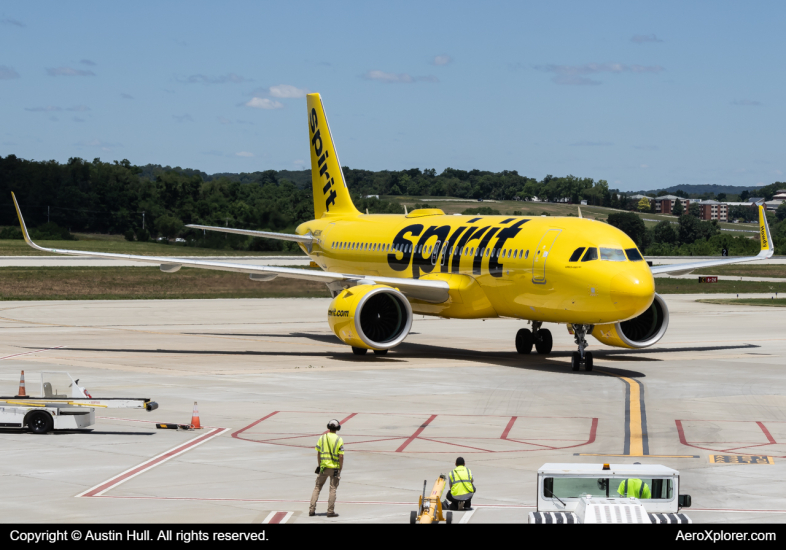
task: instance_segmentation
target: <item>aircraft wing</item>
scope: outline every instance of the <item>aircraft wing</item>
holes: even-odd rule
[[[283,277],[329,283],[345,281],[351,286],[360,281],[386,285],[397,288],[408,297],[441,304],[448,299],[449,286],[446,282],[388,277],[369,276],[293,268],[268,266],[258,266],[216,261],[187,258],[146,256],[48,248],[42,247],[34,243],[30,237],[14,194],[12,194],[24,238],[28,245],[37,250],[57,254],[83,256],[158,264],[163,272],[171,273],[185,267],[236,272],[249,274],[255,280],[268,281],[278,277]]]
[[[656,266],[651,268],[653,275],[664,274],[668,274],[681,275],[688,274],[695,270],[731,264],[767,259],[771,257],[774,253],[774,247],[766,217],[764,205],[759,205],[759,231],[761,243],[761,250],[759,254],[755,256],[743,257],[723,257],[719,259],[687,263]]]

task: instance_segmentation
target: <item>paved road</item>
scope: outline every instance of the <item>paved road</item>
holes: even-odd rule
[[[64,256],[0,256],[0,267],[143,267],[151,267],[150,263],[144,262],[122,261],[79,256]],[[183,256],[183,258],[190,258],[206,260],[224,261],[243,264],[260,265],[309,266],[310,258],[303,256],[219,256],[215,257],[193,256]]]
[[[161,403],[157,412],[105,410],[93,432],[39,436],[3,429],[0,433],[0,469],[4,494],[0,507],[4,521],[77,522],[262,522],[273,512],[292,512],[288,522],[406,522],[426,479],[430,485],[461,454],[473,471],[479,489],[471,522],[524,522],[534,502],[536,471],[545,462],[658,462],[681,470],[683,491],[693,496],[692,518],[698,522],[786,521],[786,370],[785,309],[697,304],[693,295],[667,295],[672,325],[663,341],[651,349],[635,351],[606,348],[593,342],[596,371],[573,373],[568,365],[573,344],[564,327],[551,325],[555,343],[552,356],[516,355],[512,340],[523,323],[513,320],[466,321],[417,318],[408,341],[384,357],[354,355],[327,330],[325,299],[1,302],[0,385],[3,394],[15,393],[21,368],[31,389],[40,370],[67,370],[97,396],[148,396]],[[307,516],[307,503],[314,481],[314,443],[330,418],[343,419],[347,458],[339,492],[338,520],[325,519],[325,494],[314,519]],[[192,432],[154,430],[152,421],[189,422],[194,401],[198,401],[202,424],[227,430]],[[626,422],[626,379],[639,382],[643,390],[644,423]],[[199,437],[203,444],[102,488],[103,482]],[[710,455],[747,456],[751,454],[772,456],[774,464],[711,464]],[[646,456],[616,456],[630,448],[638,433],[646,443]]]

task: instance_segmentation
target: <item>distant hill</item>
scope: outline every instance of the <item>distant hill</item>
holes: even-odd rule
[[[689,195],[693,194],[700,195],[707,193],[717,194],[722,193],[738,195],[747,189],[750,193],[762,186],[740,186],[718,185],[699,185],[679,184],[667,188],[654,190],[633,192],[633,194],[651,194],[656,192],[659,194],[672,194],[677,191],[681,190]]]

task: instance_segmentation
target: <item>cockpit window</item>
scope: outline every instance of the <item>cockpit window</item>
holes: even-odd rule
[[[585,262],[598,259],[598,256],[597,249],[593,247],[594,248],[588,248],[581,261]]]
[[[585,249],[585,247],[579,247],[581,248],[577,248],[571,256],[569,260],[569,262],[577,262],[580,258]]]
[[[625,249],[625,251],[630,261],[643,261],[643,258],[641,254],[637,248],[633,248],[629,249]]]
[[[604,248],[600,248],[601,260],[606,261],[612,261],[623,262],[627,259],[622,249]]]

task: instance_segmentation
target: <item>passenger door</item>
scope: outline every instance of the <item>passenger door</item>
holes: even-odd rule
[[[536,284],[546,284],[546,264],[548,256],[555,241],[561,232],[561,229],[549,229],[541,239],[533,256],[533,273],[532,282]]]

